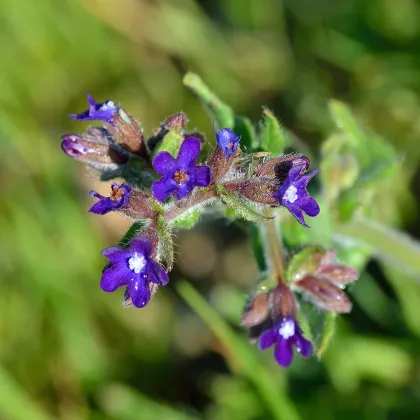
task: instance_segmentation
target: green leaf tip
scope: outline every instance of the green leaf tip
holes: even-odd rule
[[[263,120],[260,135],[260,145],[262,149],[270,152],[274,154],[274,155],[278,155],[282,153],[284,149],[286,140],[280,124],[276,117],[274,115],[269,109],[264,107],[263,110]]]

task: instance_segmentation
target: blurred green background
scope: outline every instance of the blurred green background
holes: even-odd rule
[[[85,126],[69,119],[66,114],[85,110],[88,90],[99,101],[114,99],[139,118],[148,134],[168,115],[183,110],[189,115],[190,126],[212,136],[211,122],[196,99],[182,85],[182,76],[188,69],[198,73],[227,104],[257,122],[263,105],[269,106],[286,126],[307,144],[317,160],[321,143],[334,129],[326,101],[335,97],[349,104],[361,122],[393,143],[402,164],[384,203],[385,220],[416,237],[420,236],[419,208],[420,102],[420,3],[414,0],[206,0],[0,0],[0,172],[2,188],[0,214],[0,418],[9,420],[90,419],[300,419],[411,419],[420,416],[420,274],[372,260],[359,281],[349,290],[355,310],[339,320],[338,330],[323,360],[298,360],[288,371],[275,366],[270,350],[262,354],[247,343],[246,332],[237,327],[246,293],[254,286],[258,273],[245,233],[234,224],[206,219],[192,232],[178,232],[178,263],[168,286],[144,310],[122,309],[120,293],[104,294],[98,286],[104,261],[99,251],[120,239],[128,223],[116,214],[99,217],[88,214],[89,190],[108,191],[83,166],[66,157],[60,150],[60,135],[71,132],[82,132]],[[194,311],[183,299],[196,303]]]

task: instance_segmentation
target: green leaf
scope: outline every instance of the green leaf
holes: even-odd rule
[[[163,138],[157,145],[153,152],[154,157],[157,153],[165,151],[170,153],[174,157],[176,158],[179,150],[184,138],[177,130],[169,130],[167,134]]]
[[[253,222],[268,222],[274,218],[265,216],[258,213],[248,204],[235,193],[227,189],[221,185],[218,185],[217,188],[218,193],[222,200],[225,204],[233,209],[237,215],[243,218],[248,221]]]
[[[199,76],[189,71],[184,77],[183,81],[184,85],[192,91],[203,103],[211,117],[216,123],[219,129],[224,128],[229,128],[234,129],[234,113],[232,109],[221,101],[208,87]]]
[[[145,225],[145,223],[143,222],[137,221],[132,224],[123,237],[119,242],[119,245],[124,247],[128,245],[133,237],[137,235],[142,229]]]
[[[267,405],[275,419],[282,420],[295,420],[299,419],[299,415],[292,403],[288,398],[283,389],[279,388],[279,384],[274,378],[273,373],[267,370],[262,366],[259,358],[250,346],[237,336],[225,321],[191,285],[185,281],[179,281],[176,287],[179,294],[203,320],[209,328],[218,338],[226,349],[224,354],[232,370],[247,377],[254,385]]]
[[[200,217],[201,213],[202,212],[198,209],[194,209],[194,210],[185,213],[180,217],[176,219],[170,223],[170,226],[175,228],[190,229],[197,223]]]
[[[239,136],[241,137],[240,145],[245,148],[249,152],[250,152],[257,147],[258,143],[256,137],[256,133],[255,128],[251,121],[247,117],[241,116],[235,116],[234,127],[233,131]]]
[[[336,224],[334,230],[335,233],[342,235],[346,237],[358,240],[362,243],[369,245],[376,256],[386,262],[390,261],[398,265],[400,269],[415,274],[417,280],[420,269],[420,244],[409,236],[372,220],[363,219],[345,224]]]
[[[265,108],[263,110],[264,118],[262,128],[260,135],[260,145],[263,150],[268,151],[274,154],[274,155],[278,155],[282,153],[286,142],[284,134],[282,130],[279,122],[269,109]]]

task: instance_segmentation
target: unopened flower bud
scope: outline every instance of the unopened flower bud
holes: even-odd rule
[[[281,282],[270,292],[270,301],[272,316],[277,319],[279,317],[285,317],[290,316],[296,319],[297,317],[297,307],[295,299],[289,287],[285,283]]]
[[[73,134],[63,136],[61,146],[63,151],[69,156],[75,159],[98,169],[105,170],[114,170],[126,163],[128,159],[119,151],[104,141],[100,143],[95,137],[89,136],[85,137]]]
[[[241,324],[246,327],[251,327],[259,324],[263,322],[269,315],[269,293],[261,293],[254,298],[249,306],[243,314]]]

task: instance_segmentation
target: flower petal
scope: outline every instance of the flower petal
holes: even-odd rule
[[[104,271],[102,275],[100,283],[100,287],[106,292],[113,292],[118,289],[118,288],[127,284],[129,279],[130,274],[126,267],[122,264],[117,264],[111,266]]]
[[[313,354],[313,346],[311,342],[303,337],[301,334],[296,334],[294,342],[295,345],[297,350],[303,357],[308,358],[312,356]]]
[[[280,366],[285,367],[289,366],[291,363],[293,359],[293,355],[292,344],[290,340],[283,339],[279,339],[275,347],[274,356],[276,361]]]
[[[123,205],[119,202],[112,199],[108,197],[108,198],[101,199],[91,207],[88,211],[96,214],[103,215],[108,213],[109,212],[119,208]]]
[[[167,198],[174,192],[176,191],[177,187],[176,183],[173,179],[167,178],[163,178],[159,181],[157,181],[152,184],[152,193],[155,198],[160,201],[164,201]]]
[[[148,281],[149,281],[162,286],[166,285],[168,283],[169,279],[167,274],[161,265],[155,261],[153,261],[153,260],[149,262],[148,267]]]
[[[317,202],[316,201],[313,197],[308,196],[304,203],[300,204],[302,209],[308,216],[313,217],[317,216],[320,212],[320,208]]]
[[[277,332],[272,329],[265,331],[260,337],[258,342],[260,350],[264,350],[276,343],[277,337]]]
[[[288,203],[285,206],[295,218],[299,223],[305,227],[309,227],[306,223],[304,218],[302,210],[298,207],[297,206],[290,203]]]
[[[136,252],[141,254],[146,257],[149,257],[152,251],[152,241],[148,238],[140,236],[136,236],[131,240],[130,247],[129,246],[131,253],[132,253]]]
[[[129,293],[133,303],[135,307],[141,308],[145,306],[150,300],[151,296],[148,282],[139,275],[128,284],[129,289]]]
[[[152,165],[155,171],[162,175],[172,174],[175,168],[176,162],[176,161],[172,156],[172,155],[167,152],[159,152],[155,157],[152,162]]]
[[[211,177],[210,169],[208,166],[204,165],[199,165],[201,166],[197,166],[194,170],[194,185],[197,186],[207,187],[209,185]]]
[[[177,185],[177,187],[175,191],[175,196],[177,200],[179,200],[185,197],[194,189],[194,185],[192,181],[188,181],[188,182],[183,184]]]
[[[105,257],[115,264],[118,263],[126,263],[126,262],[130,257],[132,253],[129,249],[112,246],[105,249],[101,252],[101,255]]]
[[[200,142],[197,138],[193,137],[188,137],[182,142],[177,158],[177,162],[180,167],[185,169],[195,164],[199,156],[200,152]]]

